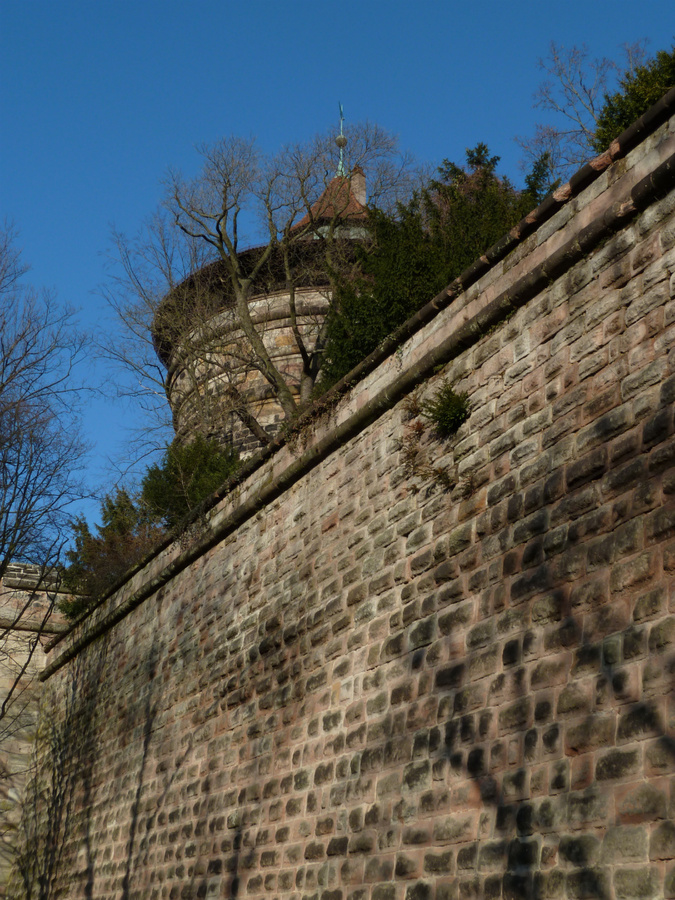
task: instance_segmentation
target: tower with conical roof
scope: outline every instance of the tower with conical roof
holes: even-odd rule
[[[249,425],[251,418],[272,438],[287,418],[252,349],[227,290],[228,279],[219,260],[194,273],[161,304],[165,312],[178,301],[187,312],[188,327],[173,329],[161,326],[171,316],[163,315],[155,320],[154,333],[156,350],[167,368],[166,389],[178,438],[185,441],[198,432],[235,446],[245,458],[263,443]],[[254,287],[248,305],[250,318],[274,366],[280,372],[292,395],[303,403],[310,398],[301,396],[303,368],[308,351],[319,357],[332,290],[324,246],[327,240],[340,247],[343,260],[353,257],[354,244],[365,239],[367,232],[366,184],[363,170],[357,166],[348,175],[342,154],[347,141],[342,129],[343,115],[340,107],[340,132],[336,139],[340,154],[337,171],[318,198],[289,230],[294,268],[293,285],[289,288],[287,258],[273,252],[264,275]],[[264,248],[253,248],[238,254],[238,262],[245,272]],[[208,315],[203,315],[201,297],[208,297]]]

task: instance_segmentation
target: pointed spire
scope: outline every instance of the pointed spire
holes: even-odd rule
[[[348,140],[343,130],[344,116],[342,104],[339,102],[340,131],[335,140],[340,152],[336,174],[326,187],[321,195],[302,218],[292,226],[292,231],[302,228],[313,222],[316,230],[314,236],[317,236],[330,220],[341,219],[339,229],[341,233],[349,232],[349,236],[361,238],[363,235],[352,231],[362,229],[357,223],[368,219],[366,204],[366,184],[363,169],[356,165],[350,174],[346,169],[343,152]]]
[[[340,127],[340,132],[335,140],[339,150],[339,159],[337,171],[337,177],[347,177],[347,173],[344,165],[343,150],[347,143],[347,138],[343,132],[343,128],[344,116],[342,102],[339,103]]]

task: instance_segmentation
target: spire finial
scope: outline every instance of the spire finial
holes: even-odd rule
[[[347,138],[343,132],[343,128],[344,116],[342,102],[339,103],[340,127],[340,132],[335,140],[339,150],[339,159],[337,171],[337,177],[346,177],[347,174],[344,166],[343,151],[347,143]]]

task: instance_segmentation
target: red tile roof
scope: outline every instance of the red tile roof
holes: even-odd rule
[[[355,198],[351,185],[351,178],[344,176],[336,176],[329,183],[321,196],[312,206],[309,212],[293,226],[293,230],[306,226],[311,222],[319,223],[336,219],[364,221],[368,216],[367,208]]]

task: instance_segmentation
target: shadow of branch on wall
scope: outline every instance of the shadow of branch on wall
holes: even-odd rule
[[[49,900],[61,889],[65,872],[73,889],[80,883],[84,897],[93,900],[97,897],[97,868],[106,848],[97,844],[93,836],[94,820],[103,800],[97,793],[101,788],[97,766],[101,753],[102,719],[112,714],[104,701],[108,695],[106,687],[107,639],[103,638],[74,659],[67,667],[61,705],[54,709],[49,708],[49,692],[43,697],[37,746],[22,819],[22,839],[16,859],[14,876],[9,895],[17,900]],[[131,703],[126,715],[128,722],[120,721],[121,732],[131,734],[138,724],[139,714],[142,722],[143,744],[130,811],[125,867],[121,885],[121,898],[129,898],[135,860],[145,844],[137,847],[137,834],[149,747],[158,706],[156,670],[160,653],[156,640],[144,665],[146,676],[144,694],[139,703]],[[113,747],[117,766],[125,767],[124,748]]]
[[[501,739],[497,738],[489,709],[471,706],[470,685],[466,675],[481,652],[488,654],[491,650],[471,651],[444,671],[442,691],[455,687],[453,709],[443,724],[439,739],[447,765],[461,777],[469,777],[476,786],[483,809],[493,809],[495,838],[478,837],[458,850],[458,876],[466,881],[465,890],[476,896],[506,897],[521,900],[558,896],[563,892],[594,900],[611,900],[614,896],[610,873],[603,861],[597,829],[640,820],[641,810],[623,816],[618,808],[614,818],[606,808],[607,787],[629,782],[639,756],[631,742],[648,738],[659,745],[669,772],[675,764],[675,740],[667,733],[665,720],[653,695],[642,696],[643,684],[630,683],[625,663],[632,662],[631,652],[642,660],[650,650],[643,627],[641,646],[635,650],[636,629],[632,623],[615,632],[608,627],[591,639],[583,629],[583,616],[571,608],[564,592],[559,592],[559,615],[549,629],[551,649],[535,658],[540,673],[553,664],[557,654],[570,657],[570,670],[563,679],[558,672],[553,684],[560,689],[557,708],[553,706],[551,683],[540,694],[552,697],[535,702],[534,688],[524,669],[524,645],[534,634],[532,628],[504,643],[501,674],[491,677],[490,691],[507,687],[508,703],[500,707],[506,717],[500,723]],[[674,688],[675,656],[662,652],[655,666],[662,674],[661,688],[665,696]],[[530,776],[542,761],[551,766],[548,780],[530,791]],[[575,663],[583,663],[582,679],[593,680],[594,696],[585,695],[575,684]],[[519,761],[505,759],[510,738],[522,740]],[[570,762],[586,753],[595,759],[573,777]],[[551,597],[558,589],[553,578],[546,577]],[[551,835],[550,848],[545,848],[546,835]],[[503,729],[509,716],[510,728]]]
[[[49,900],[53,895],[55,881],[66,857],[73,855],[72,829],[74,814],[83,797],[87,797],[89,781],[97,757],[96,714],[106,654],[106,641],[98,641],[88,660],[80,657],[69,668],[61,708],[49,708],[49,697],[43,698],[31,775],[26,793],[22,822],[22,837],[16,858],[14,879],[10,886],[9,896],[30,900]],[[85,835],[85,870],[88,874],[93,868],[91,845]]]
[[[139,822],[139,814],[151,738],[158,709],[157,686],[156,676],[159,659],[159,651],[156,638],[152,643],[151,651],[145,663],[144,669],[146,674],[143,722],[143,744],[140,764],[136,779],[136,789],[130,812],[130,817],[128,843],[128,850],[122,884],[121,899],[126,900],[130,897],[131,881],[134,870],[134,850]],[[148,840],[147,830],[144,840]],[[142,845],[137,852],[141,852]],[[136,855],[136,864],[139,862]]]
[[[157,674],[165,652],[161,634],[154,631],[152,643],[138,673],[138,692],[123,697],[116,695],[108,663],[107,636],[97,641],[67,665],[57,704],[51,710],[49,690],[45,691],[40,721],[39,754],[34,762],[22,823],[23,838],[10,895],[13,900],[51,900],[62,893],[65,883],[73,894],[93,900],[109,889],[113,846],[101,841],[102,812],[109,796],[115,805],[122,794],[129,797],[129,805],[114,844],[124,843],[124,856],[113,864],[116,895],[122,900],[151,894],[151,876],[147,864],[161,818],[160,813],[194,748],[194,732],[184,736],[183,746],[170,771],[164,774],[162,790],[149,807],[145,794],[148,778],[158,774],[151,766],[152,744],[162,703],[162,678]],[[190,896],[206,896],[209,878],[223,861],[211,861],[209,869],[192,866]],[[205,828],[209,809],[210,779],[198,778],[200,796],[195,835]],[[101,744],[109,717],[114,716],[119,742]],[[238,871],[232,874],[232,896],[237,894]],[[219,707],[217,700],[206,714],[207,718]],[[101,879],[106,868],[106,888]]]

